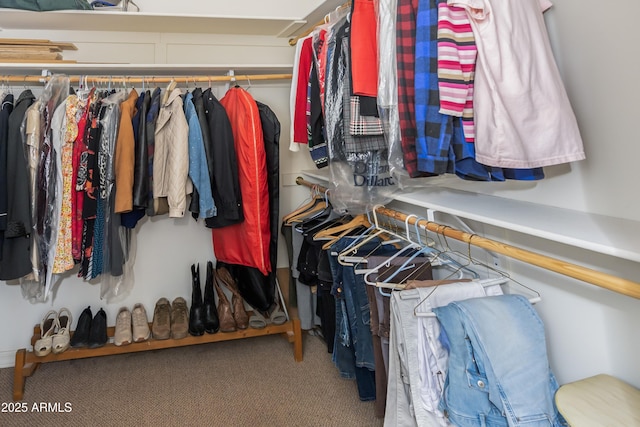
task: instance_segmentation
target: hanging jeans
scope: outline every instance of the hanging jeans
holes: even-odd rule
[[[455,425],[466,427],[505,426],[542,427],[554,427],[563,425],[562,419],[554,405],[553,398],[558,385],[548,363],[543,323],[528,300],[522,296],[513,294],[453,302],[445,307],[433,308],[450,344],[449,371],[441,406]]]

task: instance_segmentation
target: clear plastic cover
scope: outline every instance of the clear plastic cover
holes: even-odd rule
[[[394,179],[399,188],[405,188],[411,181],[409,175],[404,167],[398,106],[397,68],[396,45],[396,28],[397,0],[376,0],[375,4],[378,20],[378,92],[377,101],[380,116],[383,122],[389,148],[388,155],[388,165],[390,174]]]
[[[369,211],[374,205],[389,203],[398,187],[390,172],[387,144],[385,137],[374,139],[360,138],[349,134],[349,116],[351,89],[349,85],[349,45],[346,16],[344,16],[334,23],[326,38],[327,50],[325,92],[325,124],[329,157],[330,181],[330,198],[334,209],[339,212],[362,213]]]
[[[28,276],[21,281],[21,285],[23,296],[32,302],[46,301],[54,286],[52,270],[52,265],[56,242],[59,215],[55,213],[56,191],[58,172],[55,158],[56,154],[52,142],[52,121],[55,111],[65,100],[69,93],[70,82],[68,77],[63,75],[54,75],[49,80],[38,99],[30,108],[25,115],[22,126],[25,144],[25,150],[29,165],[31,174],[33,230],[32,234],[33,244],[32,262],[34,266],[32,275]]]

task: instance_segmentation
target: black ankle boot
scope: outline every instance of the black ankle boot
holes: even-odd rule
[[[89,344],[89,335],[93,316],[90,307],[85,308],[79,317],[76,328],[71,337],[70,342],[71,347],[87,347]]]
[[[192,276],[192,298],[189,319],[189,334],[195,336],[199,336],[203,335],[205,330],[204,315],[204,310],[202,298],[202,294],[200,281],[199,264],[197,266],[192,264],[191,268]]]
[[[213,264],[210,260],[207,264],[207,269],[204,296],[204,316],[205,332],[212,334],[218,332],[220,327],[218,315],[215,302],[214,291],[214,271]]]

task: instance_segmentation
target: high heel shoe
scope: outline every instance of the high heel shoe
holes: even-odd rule
[[[58,318],[58,331],[53,335],[52,340],[52,352],[56,354],[62,353],[69,348],[70,344],[70,329],[72,322],[72,315],[70,311],[66,308],[61,308],[57,314]]]
[[[52,349],[52,337],[58,325],[58,313],[51,309],[42,320],[40,328],[41,334],[41,338],[36,341],[34,345],[34,352],[38,357],[43,357],[49,354]]]

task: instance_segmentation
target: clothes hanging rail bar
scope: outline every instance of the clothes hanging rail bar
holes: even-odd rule
[[[260,74],[246,75],[238,74],[231,76],[185,76],[175,77],[163,75],[164,76],[137,76],[133,77],[122,75],[114,75],[86,76],[87,82],[91,84],[96,83],[128,84],[137,83],[146,83],[150,84],[159,83],[169,83],[174,80],[176,83],[213,82],[254,81],[277,80],[291,80],[292,74]],[[17,83],[21,84],[32,83],[47,83],[49,76],[25,75],[0,75],[0,84],[5,83]],[[77,83],[86,77],[78,75],[69,77],[72,83]]]
[[[329,15],[327,14],[324,19],[318,22],[308,29],[299,35],[288,40],[290,46],[295,46],[299,39],[303,38],[312,33],[315,28],[321,25],[328,23],[327,19]],[[336,8],[336,11],[346,8],[351,6],[351,2],[349,1]]]
[[[426,220],[391,209],[383,207],[376,207],[375,212],[399,221],[418,226],[426,230],[488,250],[492,251],[529,264],[570,277],[631,297],[640,299],[640,283],[632,281],[571,263],[523,249],[474,234],[467,233],[450,227]],[[318,188],[320,192],[328,189],[308,181],[301,177],[297,177],[296,184]]]

